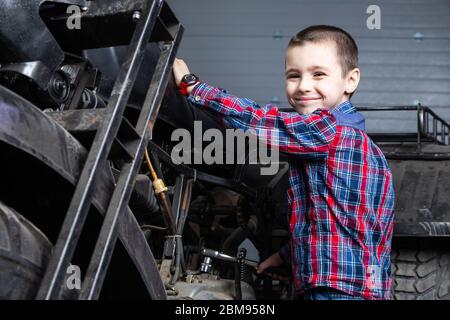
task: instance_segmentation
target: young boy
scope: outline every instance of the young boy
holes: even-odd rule
[[[193,75],[182,78],[190,72],[183,60],[176,59],[173,68],[175,81],[192,102],[219,112],[229,126],[246,130],[251,129],[265,138],[275,135],[271,142],[289,155],[289,187],[287,194],[290,207],[290,244],[261,263],[258,268],[259,274],[269,267],[282,265],[283,261],[291,263],[296,292],[305,299],[388,299],[390,294],[390,258],[393,223],[394,196],[391,173],[386,160],[381,151],[366,134],[363,117],[349,101],[358,86],[360,76],[357,45],[351,36],[340,28],[329,26],[311,26],[296,34],[290,41],[286,52],[285,65],[286,91],[289,103],[296,112],[281,112],[272,104],[261,107],[251,100],[230,95],[226,91],[201,82]]]

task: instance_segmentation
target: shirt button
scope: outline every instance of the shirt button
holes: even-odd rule
[[[201,99],[202,98],[198,95],[196,96],[195,97],[195,101],[200,101]]]

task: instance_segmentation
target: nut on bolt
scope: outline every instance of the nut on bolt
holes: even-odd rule
[[[141,16],[141,15],[140,11],[134,11],[132,15],[132,18],[134,22],[138,22],[140,20]]]

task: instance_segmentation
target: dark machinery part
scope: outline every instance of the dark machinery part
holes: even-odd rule
[[[39,13],[42,0],[17,0],[13,1],[3,1],[0,13],[0,46],[2,49],[0,53],[0,61],[2,62],[0,72],[8,71],[20,74],[30,79],[37,84],[37,86],[43,90],[47,90],[52,75],[61,65],[64,59],[64,53],[60,46],[46,26]],[[73,4],[85,6],[86,4],[84,0],[55,0],[61,5],[67,6]],[[38,44],[35,39],[39,39]]]
[[[61,109],[72,103],[77,106],[84,88],[93,89],[92,85],[86,82],[97,72],[90,69],[86,62],[80,57],[81,53],[80,49],[64,51],[61,47],[61,38],[56,37],[46,24],[57,16],[65,22],[70,17],[65,9],[70,5],[86,6],[91,3],[83,0],[56,0],[51,2],[45,2],[38,0],[16,0],[4,2],[0,14],[0,46],[2,50],[0,54],[0,83],[26,98],[38,106],[43,106],[43,108]],[[65,40],[77,42],[69,32]],[[61,25],[62,29],[68,30],[67,26]]]
[[[200,271],[204,273],[210,273],[212,270],[212,258],[207,256],[204,256],[203,261],[202,260]]]
[[[80,160],[87,160],[78,169],[79,176],[71,179],[72,183],[78,181],[72,201],[49,260],[38,294],[38,298],[47,299],[59,298],[63,285],[65,270],[74,253],[82,229],[92,202],[96,204],[96,191],[101,187],[101,183],[94,188],[93,181],[109,181],[102,179],[108,154],[112,143],[117,138],[124,148],[125,160],[122,164],[117,184],[103,194],[106,213],[88,269],[85,276],[79,298],[90,299],[98,297],[105,277],[118,234],[123,242],[134,241],[135,248],[128,248],[135,263],[139,264],[140,260],[146,256],[141,250],[140,241],[132,238],[143,234],[138,231],[135,235],[123,233],[124,229],[131,233],[136,222],[131,219],[126,207],[132,189],[131,185],[142,158],[142,151],[149,137],[146,132],[154,123],[168,77],[173,59],[182,34],[182,28],[166,4],[161,1],[129,1],[142,4],[141,20],[136,24],[130,18],[128,38],[111,44],[119,45],[131,42],[125,60],[130,61],[120,69],[114,88],[108,100],[108,107],[88,154],[64,165],[79,165]],[[7,31],[7,25],[18,25],[9,23],[2,16],[0,30],[0,41],[3,47],[13,48],[12,60],[2,56],[1,72],[9,73],[13,72],[30,80],[37,85],[36,92],[43,91],[51,92],[52,99],[62,102],[68,98],[68,72],[64,73],[60,72],[64,56],[56,41],[43,41],[40,50],[26,50],[27,43],[14,40],[15,46],[9,46],[8,38],[21,36],[27,32],[19,28],[16,33]],[[122,114],[143,57],[142,52],[150,39],[157,40],[165,39],[167,43],[161,52],[147,96],[136,120],[121,137],[115,137],[122,122]],[[1,10],[10,17],[34,16],[22,24],[30,35],[35,31],[49,35],[45,25],[39,21],[38,8],[41,1],[25,5],[20,1],[7,1],[7,10]],[[157,299],[165,298],[157,279],[148,282],[148,275],[152,273],[152,268],[148,268],[142,276],[148,286],[150,296]],[[23,123],[17,125],[17,111],[13,110],[11,125],[6,126],[13,131],[13,135],[4,137],[7,143],[14,143],[21,149],[28,145],[19,143],[17,131]],[[90,8],[91,18],[98,23],[105,21],[104,1],[96,1]],[[81,97],[85,89],[91,87],[88,80],[92,77],[85,77],[85,83],[77,82],[72,93]],[[108,6],[108,14],[117,17],[124,8],[127,13],[128,6]],[[23,94],[43,109],[50,107],[38,99],[31,99],[29,94]],[[45,7],[45,18],[51,19],[51,11],[57,7]],[[29,122],[34,125],[31,135],[36,135],[36,120]],[[66,149],[56,143],[56,147],[64,153]],[[60,143],[64,135],[54,140]],[[19,53],[32,52],[33,58],[26,54]],[[123,159],[115,155],[114,160],[119,161]],[[3,111],[7,113],[13,109],[6,109],[2,107]],[[103,7],[98,7],[99,2],[103,2]],[[81,43],[72,38],[71,42]],[[39,141],[47,141],[51,136]],[[138,252],[142,257],[134,257]],[[33,37],[42,40],[42,36]],[[33,137],[24,138],[33,141]]]
[[[161,205],[164,216],[167,224],[172,235],[176,234],[176,224],[170,203],[167,193],[168,189],[165,185],[164,181],[158,176],[154,169],[147,150],[146,148],[144,151],[145,160],[148,166],[149,170],[152,180],[154,191]]]
[[[64,217],[61,213],[66,209],[73,191],[73,186],[79,178],[83,164],[86,158],[87,151],[74,137],[54,122],[37,108],[9,90],[0,86],[0,143],[3,157],[0,158],[1,167],[5,168],[20,167],[24,170],[17,171],[7,170],[0,171],[3,183],[0,185],[2,200],[28,218],[54,242],[57,236]],[[118,225],[119,239],[130,257],[130,262],[134,263],[148,289],[157,296],[162,293],[158,287],[159,276],[153,256],[148,247],[137,223],[131,211],[127,210],[126,214],[121,217]],[[102,214],[106,211],[107,203],[107,197],[111,192],[114,182],[112,174],[105,164],[93,196],[93,211]],[[23,181],[27,181],[30,192],[27,201],[23,201]],[[90,259],[89,252],[82,250],[80,259]],[[59,143],[41,143],[44,141],[56,141]]]
[[[89,109],[104,108],[107,106],[106,105],[102,98],[100,97],[94,92],[88,89],[85,89],[82,94],[81,100],[78,107],[80,109]]]
[[[52,76],[50,80],[49,89],[49,93],[53,100],[60,104],[66,101],[69,95],[70,89],[70,81],[67,75],[62,71],[56,71]]]
[[[130,207],[135,214],[136,215],[144,216],[154,214],[159,211],[159,206],[153,190],[151,182],[148,176],[142,174],[138,174],[135,180],[133,192],[130,199]]]
[[[235,294],[236,300],[242,300],[242,291],[241,284],[244,280],[245,266],[246,250],[245,248],[241,248],[236,259],[235,270]]]
[[[209,249],[204,248],[201,252],[202,255],[224,261],[236,263],[237,262],[237,258],[224,254],[220,252]],[[258,266],[258,262],[250,260],[245,259],[245,257],[242,259],[242,263],[245,265],[256,268]]]
[[[143,57],[142,52],[150,38],[157,17],[163,6],[162,1],[146,2],[142,15],[142,19],[138,24],[131,40],[128,53],[130,64],[124,64],[116,80],[112,94],[109,100],[106,114],[102,125],[96,135],[84,166],[68,211],[38,294],[38,298],[47,299],[57,296],[62,279],[63,268],[67,263],[74,251],[74,245],[77,241],[88,211],[88,205],[90,201],[90,192],[94,187],[93,181],[96,177],[100,163],[106,160],[114,139],[118,132],[124,110]],[[124,164],[121,170],[117,184],[110,198],[105,218],[80,294],[80,299],[94,299],[98,297],[106,274],[100,271],[108,266],[117,235],[116,228],[118,218],[125,209],[131,193],[130,183],[134,178],[140,166],[144,150],[148,140],[147,130],[151,130],[153,122],[159,108],[161,96],[157,93],[165,88],[169,72],[169,67],[173,61],[174,57],[182,32],[180,24],[175,31],[173,41],[161,54],[159,63],[142,108],[132,137],[128,142],[130,147],[127,151],[133,160]]]

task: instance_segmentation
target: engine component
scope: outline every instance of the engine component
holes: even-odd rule
[[[174,295],[168,296],[168,299],[173,300],[182,299],[205,300],[235,300],[235,289],[234,280],[227,279],[223,279],[215,275],[207,274],[204,273],[199,275],[188,275],[185,281],[180,281],[176,282],[173,288]],[[242,296],[242,300],[256,300],[255,291],[249,284],[242,282],[241,284]]]
[[[154,213],[158,211],[159,207],[153,190],[151,186],[151,182],[148,176],[141,174],[136,176],[133,192],[131,196],[129,204],[132,211],[136,214],[142,215],[146,215]]]
[[[202,255],[221,260],[231,262],[237,262],[238,258],[227,255],[220,252],[205,248],[201,250]],[[243,260],[242,258],[243,264],[256,268],[258,266],[258,262],[250,260],[248,260],[244,258]]]
[[[79,109],[89,109],[104,108],[107,106],[106,105],[102,98],[100,97],[94,92],[88,89],[84,89],[84,90],[81,97],[80,102],[78,106]]]
[[[242,298],[242,292],[241,283],[242,283],[244,279],[245,267],[245,262],[246,253],[247,253],[245,248],[241,248],[239,251],[238,256],[236,260],[235,271],[235,296],[237,300],[241,300]]]
[[[210,273],[212,269],[212,258],[210,257],[205,256],[201,265],[200,271],[204,273]]]
[[[58,103],[62,103],[66,101],[69,95],[70,91],[70,79],[64,71],[57,70],[52,76],[50,80],[49,88],[48,90],[51,97],[53,99]]]
[[[168,200],[167,193],[168,189],[165,185],[162,179],[159,178],[156,173],[151,162],[147,149],[145,149],[144,152],[145,159],[149,169],[152,179],[154,189],[155,193],[159,200],[161,204],[163,210],[164,216],[172,234],[176,234],[176,223],[173,216],[172,209],[169,203],[169,198]]]

